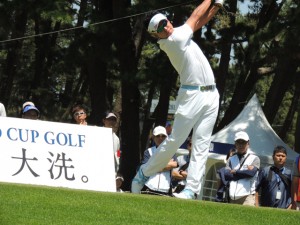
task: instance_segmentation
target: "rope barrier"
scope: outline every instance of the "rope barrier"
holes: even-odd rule
[[[92,23],[88,25],[90,26],[94,26],[107,23],[118,21],[122,20],[139,16],[155,11],[159,11],[177,7],[185,5],[189,5],[193,3],[198,2],[198,0],[194,0],[192,1],[186,2],[164,7],[158,9],[152,10],[145,12],[135,14],[117,18],[103,21]],[[40,37],[48,35],[66,32],[74,30],[81,29],[85,28],[85,26],[78,26],[76,27],[68,28],[55,31],[47,32],[44,33],[31,35],[20,37],[5,40],[1,40],[0,43],[6,43],[21,40],[37,37]]]

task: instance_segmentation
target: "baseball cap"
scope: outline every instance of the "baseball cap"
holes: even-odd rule
[[[23,109],[23,113],[25,113],[29,111],[30,110],[34,110],[38,112],[38,115],[40,113],[38,109],[33,105],[29,105],[25,106],[25,108]]]
[[[117,120],[117,116],[113,113],[108,113],[105,118],[107,119],[111,117],[115,117]]]
[[[236,133],[235,136],[234,141],[236,141],[240,139],[245,141],[249,141],[249,137],[247,133],[243,131],[240,131]]]
[[[156,136],[162,134],[166,136],[168,136],[166,132],[166,129],[165,128],[161,126],[156,126],[158,127],[155,127],[153,131],[153,135]]]
[[[158,25],[161,20],[167,19],[168,18],[164,15],[160,13],[159,13],[155,15],[151,18],[151,19],[148,26],[148,32],[151,33],[157,33],[157,29]]]

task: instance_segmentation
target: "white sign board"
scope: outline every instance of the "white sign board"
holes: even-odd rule
[[[42,121],[4,117],[0,117],[0,182],[7,182],[42,185],[58,187],[64,187],[78,189],[115,192],[116,188],[115,183],[115,177],[113,151],[112,136],[112,130],[109,128],[104,128],[93,126],[83,126],[72,124],[59,123]]]
[[[176,101],[169,101],[169,105],[168,114],[175,114],[176,110]],[[152,113],[154,112],[156,107],[157,107],[159,100],[157,99],[153,99],[151,103],[151,105],[150,112]]]

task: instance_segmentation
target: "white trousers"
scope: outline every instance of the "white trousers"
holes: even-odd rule
[[[213,90],[208,91],[192,90],[188,90],[180,88],[178,94],[176,101],[177,109],[174,121],[171,135],[158,147],[158,151],[150,158],[146,164],[142,165],[142,170],[145,176],[150,176],[156,173],[165,167],[169,161],[174,155],[176,151],[184,142],[193,128],[192,145],[192,149],[188,172],[186,189],[191,189],[194,193],[199,194],[201,189],[201,178],[204,176],[206,163],[207,159],[212,131],[217,117],[219,105],[219,94],[216,88]]]

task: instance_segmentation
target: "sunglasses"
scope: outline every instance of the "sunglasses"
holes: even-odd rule
[[[73,116],[78,116],[83,115],[86,113],[84,112],[77,112],[73,114],[75,115]]]
[[[154,137],[165,138],[167,137],[164,135],[157,135]]]
[[[166,27],[168,21],[165,19],[163,20],[161,20],[157,28],[157,33],[161,33],[164,29],[164,27]]]
[[[240,145],[244,145],[248,143],[248,141],[241,140],[237,140],[236,142],[235,140],[235,143]]]

